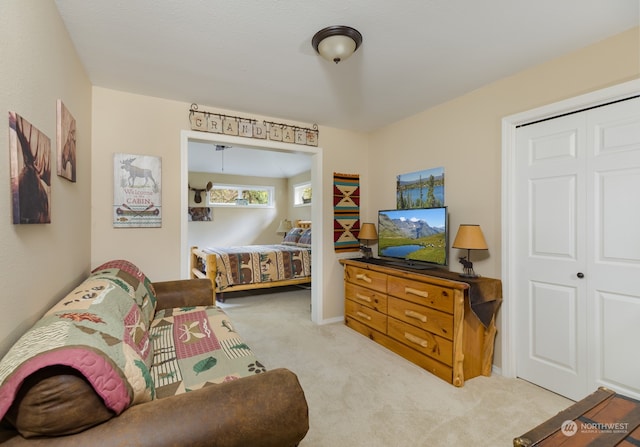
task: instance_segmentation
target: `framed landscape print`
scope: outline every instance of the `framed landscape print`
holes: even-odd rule
[[[113,225],[116,228],[155,227],[161,227],[162,222],[161,169],[161,158],[156,156],[115,153],[113,166],[114,180]]]
[[[444,206],[445,179],[444,168],[440,167],[416,172],[399,175],[397,177],[397,209],[428,208],[439,207]]]

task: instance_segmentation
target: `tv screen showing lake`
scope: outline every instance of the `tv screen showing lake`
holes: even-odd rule
[[[415,251],[419,250],[423,248],[422,246],[413,244],[414,245],[405,245],[389,247],[385,248],[381,253],[383,256],[398,257],[402,258],[407,256],[411,253]]]

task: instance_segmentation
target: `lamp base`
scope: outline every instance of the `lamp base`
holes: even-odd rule
[[[467,257],[463,257],[459,258],[459,262],[463,265],[463,272],[459,274],[460,277],[469,278],[476,278],[480,276],[475,273],[475,272],[473,268],[473,264],[468,258],[470,254],[470,252]]]
[[[369,259],[373,257],[372,253],[372,249],[370,247],[362,246],[360,248],[364,259]]]

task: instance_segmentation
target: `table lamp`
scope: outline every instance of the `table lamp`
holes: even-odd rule
[[[369,246],[369,241],[377,241],[378,235],[374,223],[363,223],[358,235],[358,239],[364,242],[365,245],[360,247],[362,252],[365,259],[370,259],[372,256],[372,252]]]
[[[287,219],[283,219],[280,223],[276,231],[277,234],[283,234],[283,238],[292,228],[292,222]]]
[[[481,229],[479,225],[465,224],[461,224],[459,228],[452,246],[452,248],[463,249],[467,249],[468,252],[467,257],[463,257],[459,258],[459,262],[463,265],[463,273],[460,274],[461,277],[470,278],[476,278],[479,276],[474,271],[473,264],[470,260],[470,250],[486,250],[488,247]]]

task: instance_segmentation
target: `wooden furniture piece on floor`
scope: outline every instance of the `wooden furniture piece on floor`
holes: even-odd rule
[[[611,446],[630,447],[640,445],[640,401],[618,394],[604,387],[600,387],[593,393],[569,407],[525,434],[514,439],[513,443],[514,447],[573,446],[590,446],[607,447]]]
[[[481,375],[490,376],[496,331],[495,316],[502,299],[501,280],[486,278],[474,280],[475,284],[459,281],[457,274],[436,270],[419,271],[391,266],[379,260],[344,259],[339,262],[344,265],[345,307],[345,324],[364,335],[455,386],[463,386],[465,380]],[[475,289],[474,300],[470,299],[470,287]]]
[[[291,279],[245,284],[236,284],[230,285],[223,290],[217,285],[216,278],[218,269],[215,254],[207,253],[206,249],[202,249],[197,247],[191,247],[190,252],[190,278],[207,278],[211,280],[215,290],[216,298],[220,301],[224,302],[224,292],[232,292],[279,287],[292,285],[311,284],[311,276],[300,277]],[[298,228],[311,229],[311,221],[303,220],[296,220],[294,226]]]

